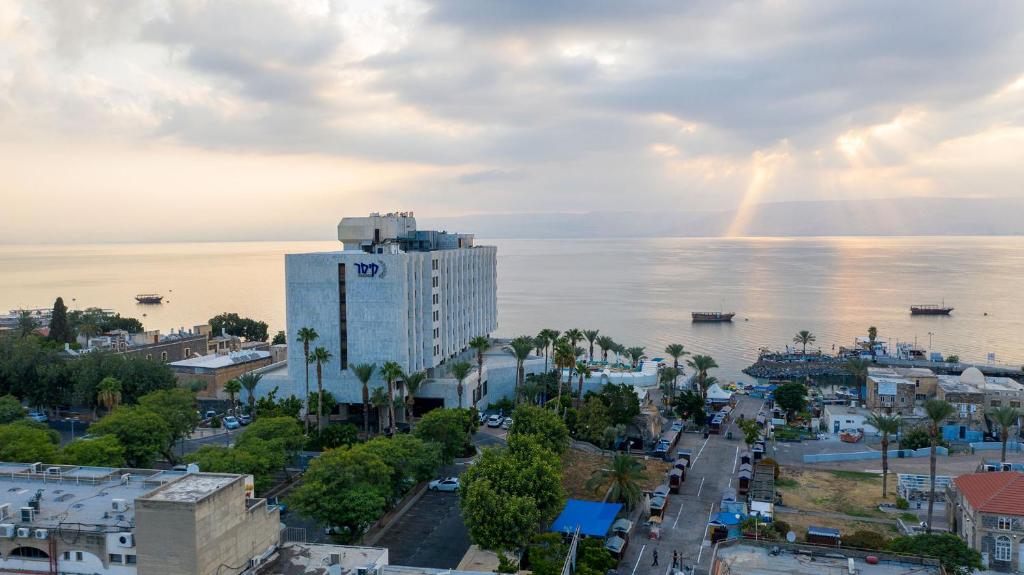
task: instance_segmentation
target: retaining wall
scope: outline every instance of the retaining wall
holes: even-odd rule
[[[803,463],[835,462],[840,461],[871,460],[881,460],[882,456],[882,451],[863,451],[859,452],[806,454],[803,457]],[[915,450],[904,449],[888,450],[889,459],[904,458],[930,457],[930,448],[927,447]],[[948,456],[948,449],[940,446],[936,448],[937,455],[944,456]]]

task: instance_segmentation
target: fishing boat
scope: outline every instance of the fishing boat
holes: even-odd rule
[[[163,296],[159,294],[139,294],[135,296],[136,301],[141,304],[159,304],[163,301]]]
[[[736,312],[692,312],[691,314],[693,322],[731,322]]]
[[[911,305],[910,310],[912,315],[949,315],[954,308],[943,304],[939,305],[933,304],[925,304]]]

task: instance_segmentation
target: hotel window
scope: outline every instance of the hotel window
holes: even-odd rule
[[[166,362],[168,359],[168,353],[166,352],[161,352],[161,360],[162,362]]]
[[[435,259],[431,259],[431,269],[435,271],[439,270],[439,260]]]
[[[991,407],[997,407],[1001,406],[1001,401],[999,400],[992,400],[991,403]]]
[[[108,556],[109,562],[114,563],[120,564],[123,563],[123,556],[120,554],[109,554]]]
[[[432,287],[435,288],[439,287],[439,279],[437,276],[433,276],[435,277],[432,277]]]
[[[136,555],[125,555],[126,564],[132,565],[136,564]]]
[[[1010,401],[1010,406],[1015,408],[1019,408],[1020,406],[1020,402],[1018,401]]]
[[[997,520],[997,529],[1005,531],[1010,531],[1012,527],[1012,521],[1010,517],[1000,516]]]
[[[434,312],[433,310],[433,321],[437,322],[438,320],[439,322],[439,311],[435,310]]]
[[[184,358],[186,358],[186,359],[191,357],[191,349],[187,347],[184,350]]]
[[[1000,561],[1011,561],[1012,555],[1012,544],[1010,538],[1006,536],[1001,536],[996,538],[995,545],[995,560]]]

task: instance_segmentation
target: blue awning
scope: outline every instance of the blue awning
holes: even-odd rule
[[[596,537],[604,537],[608,532],[610,527],[623,506],[619,504],[612,504],[581,500],[569,499],[563,511],[555,520],[550,527],[550,532],[573,533],[578,525],[581,535]]]
[[[810,525],[807,529],[807,534],[826,537],[839,538],[841,532],[837,529]]]

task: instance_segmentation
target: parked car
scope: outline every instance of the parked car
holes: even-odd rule
[[[509,430],[512,426],[513,422],[513,418],[511,417],[505,417],[501,424],[501,428],[507,430]]]
[[[488,416],[485,412],[479,412],[478,414],[478,418],[479,424],[484,424],[487,422]]]
[[[227,429],[238,429],[241,425],[237,417],[231,416],[227,416],[223,418],[223,426]]]
[[[27,418],[33,421],[42,423],[47,422],[49,418],[47,414],[43,412],[32,411],[27,414]]]
[[[251,416],[246,414],[240,414],[237,418],[240,424],[244,426],[249,424],[253,421],[252,420]]]
[[[211,419],[217,415],[216,411],[211,409],[212,410],[207,410],[204,415],[204,419]]]
[[[487,422],[487,426],[493,428],[497,428],[501,426],[503,422],[502,416],[495,414],[488,417]]]
[[[431,481],[428,485],[428,489],[435,491],[444,491],[451,492],[458,491],[460,486],[458,477],[448,477]]]

